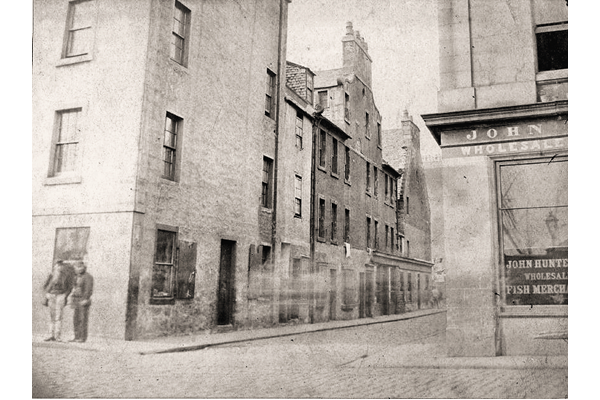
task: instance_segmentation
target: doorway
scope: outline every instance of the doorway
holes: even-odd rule
[[[365,318],[365,274],[366,273],[363,272],[359,273],[359,318]]]
[[[331,268],[330,272],[329,303],[329,320],[336,320],[336,311],[337,289],[337,270]]]
[[[221,240],[221,249],[219,273],[217,307],[217,325],[233,325],[234,304],[235,296],[234,288],[235,286],[235,249],[236,241]]]

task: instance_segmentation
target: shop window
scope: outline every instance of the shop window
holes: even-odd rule
[[[568,305],[568,162],[566,157],[554,157],[550,159],[540,159],[512,162],[501,162],[497,163],[499,221],[501,228],[501,260],[503,280],[503,294],[506,305]]]

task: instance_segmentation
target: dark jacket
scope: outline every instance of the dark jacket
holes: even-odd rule
[[[82,304],[84,305],[88,305],[93,292],[93,277],[89,273],[85,272],[80,275],[75,275],[74,279],[75,282],[71,296],[74,302],[79,302],[84,301],[88,304]]]
[[[52,294],[67,294],[67,295],[71,292],[73,285],[73,276],[66,267],[59,275],[57,279],[53,279],[52,272],[48,277],[44,285],[44,292]]]

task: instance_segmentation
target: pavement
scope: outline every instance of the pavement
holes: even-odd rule
[[[100,337],[89,337],[86,343],[58,342],[44,342],[44,335],[32,335],[32,347],[41,347],[111,353],[130,353],[142,355],[184,352],[201,350],[211,347],[224,346],[253,341],[363,326],[427,317],[446,312],[442,309],[430,309],[410,312],[404,314],[343,321],[332,321],[323,323],[290,325],[250,330],[241,330],[217,333],[205,333],[183,336],[172,336],[134,341],[129,341]],[[445,340],[426,344],[418,344],[412,343],[391,347],[374,360],[369,360],[372,367],[394,368],[470,369],[568,369],[568,356],[511,356],[489,357],[447,357],[445,349]],[[360,368],[362,360],[356,360],[345,366]],[[429,335],[442,335],[446,332],[437,332]]]

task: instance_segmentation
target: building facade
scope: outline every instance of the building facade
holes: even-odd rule
[[[84,260],[96,281],[90,323],[90,334],[128,339],[271,322],[268,317],[253,318],[274,304],[255,300],[249,277],[257,270],[272,270],[273,233],[276,225],[275,192],[276,157],[285,64],[287,0],[264,0],[252,3],[161,0],[118,1],[58,0],[36,2],[34,9],[33,68],[33,331],[44,331],[47,318],[37,292],[55,260]],[[273,281],[265,279],[258,291],[272,296]]]
[[[432,263],[406,257],[399,242],[397,193],[399,172],[382,159],[381,120],[371,89],[370,59],[365,41],[350,27],[344,39],[344,69],[323,72],[321,78],[306,67],[285,61],[288,0],[262,0],[255,2],[180,0],[141,0],[134,2],[83,0],[36,1],[34,17],[33,59],[33,217],[32,314],[34,334],[44,332],[48,315],[40,303],[41,287],[56,260],[84,261],[95,280],[89,335],[132,340],[151,337],[266,327],[281,323],[315,322],[391,314],[424,307]],[[65,330],[70,330],[70,318],[65,318]]]
[[[568,294],[568,51],[568,17],[566,2],[561,0],[523,0],[508,2],[492,2],[484,0],[439,1],[440,55],[440,89],[438,97],[438,113],[422,116],[442,150],[444,240],[448,310],[447,319],[448,353],[454,356],[475,356],[553,354],[567,354]]]

